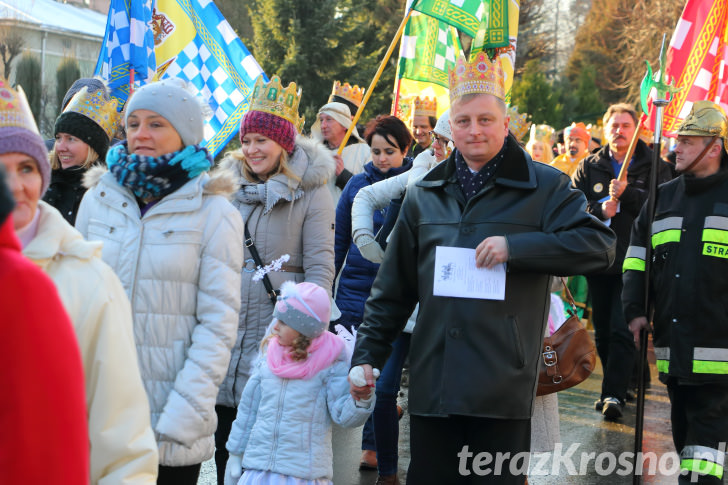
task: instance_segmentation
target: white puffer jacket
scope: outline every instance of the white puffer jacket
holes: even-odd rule
[[[211,178],[207,173],[194,178],[149,209],[143,217],[132,192],[118,184],[112,174],[102,168],[89,171],[85,183],[90,187],[80,206],[75,226],[87,239],[103,241],[103,259],[116,271],[131,301],[134,321],[134,333],[142,378],[150,403],[152,424],[159,448],[160,464],[168,466],[183,466],[197,464],[210,458],[214,451],[213,435],[217,425],[215,400],[230,359],[230,350],[235,341],[240,303],[240,275],[243,259],[243,223],[240,214],[226,199],[237,188],[228,173],[219,173]]]

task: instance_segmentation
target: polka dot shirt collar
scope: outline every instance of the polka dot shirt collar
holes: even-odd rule
[[[506,143],[505,142],[498,154],[491,160],[477,173],[473,173],[468,166],[460,152],[456,150],[455,160],[456,172],[459,185],[467,201],[478,193],[493,176],[505,156]]]

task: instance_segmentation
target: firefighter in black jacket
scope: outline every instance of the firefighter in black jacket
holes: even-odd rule
[[[654,346],[660,378],[667,385],[672,407],[671,416],[674,445],[680,453],[682,473],[679,483],[690,483],[691,475],[701,483],[721,484],[728,433],[728,153],[728,120],[720,107],[708,100],[694,103],[691,112],[677,131],[676,167],[681,176],[660,186],[650,240],[654,252],[651,260],[650,285],[654,311]],[[647,234],[650,226],[644,206],[632,230],[631,241],[624,263],[624,288],[622,297],[626,319],[638,345],[639,329],[650,326],[645,314],[644,287]]]

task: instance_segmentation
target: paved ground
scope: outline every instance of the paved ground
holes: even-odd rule
[[[601,385],[602,371],[599,366],[592,376],[579,386],[559,393],[560,426],[562,441],[560,458],[553,456],[559,453],[532,456],[529,483],[533,485],[553,485],[572,484],[595,485],[626,485],[632,483],[632,475],[623,473],[629,463],[621,453],[632,451],[634,442],[634,404],[628,404],[623,419],[618,422],[607,422],[594,410],[593,403],[598,396]],[[643,484],[677,484],[676,474],[679,464],[673,451],[669,415],[669,402],[666,389],[656,378],[657,374],[654,364],[654,355],[650,351],[651,368],[653,377],[651,388],[647,391],[643,453],[654,453],[653,470],[649,470],[649,462],[645,465]],[[334,484],[339,485],[373,485],[376,480],[376,472],[359,472],[358,465],[360,454],[361,428],[350,430],[336,428],[334,435]],[[400,423],[400,481],[406,484],[406,470],[409,463],[409,449],[408,444],[409,420],[407,412]],[[214,465],[211,461],[204,464],[199,485],[215,485]]]

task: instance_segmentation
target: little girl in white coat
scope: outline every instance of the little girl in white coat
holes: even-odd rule
[[[230,454],[225,473],[225,485],[280,484],[330,485],[333,476],[332,451],[332,421],[343,427],[355,427],[364,424],[374,406],[374,391],[369,399],[356,401],[350,396],[347,378],[350,364],[348,351],[342,338],[327,331],[331,309],[328,293],[322,288],[310,282],[298,283],[285,282],[274,311],[270,334],[261,343],[261,354],[245,387],[226,447]]]

